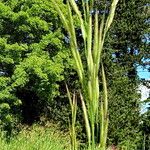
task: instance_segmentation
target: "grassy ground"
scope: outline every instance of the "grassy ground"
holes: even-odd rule
[[[15,136],[10,138],[9,140],[5,137],[3,132],[0,132],[0,150],[70,150],[70,138],[68,133],[63,133],[65,132],[60,131],[56,125],[49,125],[44,127],[39,125],[34,125],[31,127],[24,126],[19,134]],[[132,148],[129,146],[122,146],[118,149],[116,149],[110,146],[107,150],[136,150],[136,148]],[[82,150],[88,150],[84,147],[86,146],[82,144],[82,146],[81,147],[77,149]],[[100,149],[98,148],[99,149],[94,149],[96,150]]]
[[[4,138],[3,133],[1,133],[0,142],[0,150],[69,150],[70,148],[69,144],[70,144],[69,140],[69,136],[66,134],[61,132],[53,126],[47,127],[43,127],[36,125],[33,126],[29,128],[27,128],[22,129],[22,131],[16,136],[12,138],[8,141]]]

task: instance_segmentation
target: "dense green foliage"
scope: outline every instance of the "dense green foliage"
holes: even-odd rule
[[[139,64],[142,65],[143,58],[147,58],[149,53],[148,46],[142,39],[148,32],[148,28],[149,24],[146,21],[148,16],[147,11],[147,6],[148,0],[137,0],[126,1],[120,0],[117,7],[116,12],[115,18],[108,36],[105,46],[105,52],[104,57],[105,63],[107,70],[107,75],[109,86],[110,95],[109,102],[110,125],[109,126],[109,138],[108,142],[116,145],[119,143],[123,145],[126,143],[134,143],[129,146],[137,147],[141,145],[141,134],[139,125],[140,121],[140,95],[136,92],[140,81],[138,77],[136,68]]]
[[[14,123],[16,118],[21,112],[26,121],[30,123],[30,121],[36,119],[40,114],[48,102],[53,100],[53,98],[59,95],[59,87],[58,82],[64,79],[64,75],[62,74],[64,70],[64,64],[68,61],[69,57],[67,49],[64,46],[64,38],[56,16],[55,11],[49,1],[41,1],[27,0],[25,1],[10,0],[6,1],[0,1],[0,32],[1,30],[0,39],[0,69],[1,73],[0,80],[0,97],[1,125],[5,124]]]
[[[148,149],[149,150],[150,148],[150,98],[149,98],[144,102],[148,103],[148,105],[147,110],[148,108],[147,112],[146,112],[143,114],[142,115],[141,129],[143,134],[143,138],[144,136],[143,141],[143,148]]]

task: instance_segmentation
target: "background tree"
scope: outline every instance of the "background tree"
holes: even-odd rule
[[[40,116],[45,109],[54,98],[59,95],[59,85],[58,83],[64,79],[63,70],[64,72],[64,65],[69,59],[69,54],[67,49],[65,45],[64,35],[62,34],[61,25],[56,15],[56,12],[52,6],[51,2],[43,0],[44,1],[38,0],[37,1],[31,0],[19,0],[21,1],[13,0],[9,0],[5,1],[1,0],[0,3],[0,68],[0,108],[1,114],[0,119],[2,127],[4,125],[8,129],[12,123],[17,122],[18,116],[22,118],[25,123],[31,123],[35,120],[39,120]]]
[[[148,103],[147,111],[143,114],[141,115],[142,119],[142,121],[140,125],[142,126],[140,126],[142,131],[143,137],[143,143],[142,141],[143,145],[142,146],[144,150],[149,149],[150,149],[150,98],[146,99],[143,103]]]
[[[110,94],[109,102],[110,112],[109,111],[110,116],[110,120],[109,124],[110,130],[108,134],[109,136],[109,143],[117,145],[120,143],[125,143],[129,138],[131,143],[134,143],[133,147],[141,143],[140,138],[141,135],[139,127],[140,119],[140,107],[139,103],[140,101],[140,97],[137,91],[138,86],[140,81],[137,75],[136,67],[143,64],[144,65],[142,60],[148,58],[149,51],[148,46],[144,40],[145,35],[148,35],[148,25],[149,27],[148,18],[148,8],[147,6],[149,1],[145,0],[134,0],[128,1],[124,0],[120,0],[116,9],[116,13],[112,27],[107,37],[107,41],[105,43],[105,52],[103,56],[107,70],[107,78],[109,78],[108,82]]]

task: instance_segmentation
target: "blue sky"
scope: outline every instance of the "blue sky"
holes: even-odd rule
[[[147,80],[150,79],[150,72],[148,72],[148,67],[144,68],[142,66],[138,66],[137,69],[138,75],[139,77]]]
[[[137,69],[138,74],[139,78],[146,79],[146,80],[150,79],[150,72],[148,70],[149,66],[148,65],[144,67],[142,66],[138,66]],[[150,59],[144,59],[141,61],[146,62],[150,62]]]
[[[138,74],[139,78],[147,80],[150,80],[150,72],[148,70],[148,66],[147,66],[143,68],[142,66],[138,66],[137,69]],[[141,90],[141,100],[144,100],[148,98],[150,92],[150,88],[149,90],[147,87],[140,85],[139,89]],[[141,113],[145,113],[147,110],[148,105],[149,107],[148,103],[144,105],[142,105],[141,109]],[[150,61],[150,59],[147,60]]]

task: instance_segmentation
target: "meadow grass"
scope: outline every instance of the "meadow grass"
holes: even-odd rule
[[[57,127],[53,126],[48,127],[44,127],[37,125],[33,125],[33,126],[29,128],[25,127],[27,128],[24,127],[18,135],[9,139],[9,142],[2,131],[1,133],[0,140],[0,150],[69,150],[70,148],[70,141],[69,137],[67,133],[64,133],[58,130]]]

